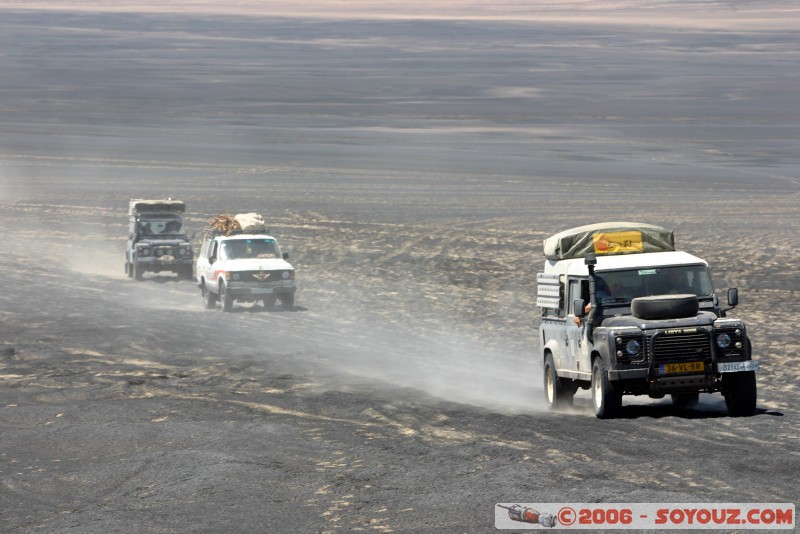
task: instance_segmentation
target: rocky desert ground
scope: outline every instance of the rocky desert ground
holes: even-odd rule
[[[797,502],[800,463],[797,317],[800,313],[800,45],[795,37],[800,16],[791,2],[699,2],[680,8],[673,3],[597,2],[455,5],[443,1],[381,9],[375,3],[312,3],[302,10],[238,0],[221,9],[214,3],[0,2],[0,288],[0,531],[49,533],[318,532],[490,532],[497,502]],[[544,410],[535,298],[542,239],[565,228],[609,220],[635,220],[674,228],[678,247],[709,260],[719,294],[738,286],[742,301],[734,313],[746,320],[760,366],[757,415],[730,419],[720,395],[703,395],[697,408],[677,411],[668,400],[626,398],[623,418],[600,421],[592,414],[588,392],[578,393],[573,410],[555,413]],[[130,281],[123,272],[128,199],[170,197],[186,201],[189,231],[200,234],[209,218],[220,213],[261,212],[295,265],[300,288],[293,311],[238,304],[231,314],[205,309],[194,283],[161,274]]]

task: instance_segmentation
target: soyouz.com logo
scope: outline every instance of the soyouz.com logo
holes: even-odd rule
[[[500,529],[548,529],[552,528],[582,530],[615,529],[667,529],[676,530],[733,528],[741,530],[747,529],[794,530],[796,523],[794,503],[576,503],[498,503],[495,507],[495,528]]]

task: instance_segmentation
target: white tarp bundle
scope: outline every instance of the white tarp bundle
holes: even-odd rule
[[[261,215],[257,213],[248,213],[246,214],[236,214],[234,218],[241,228],[241,231],[246,233],[263,232],[266,230],[266,225]]]
[[[129,205],[129,212],[132,216],[137,213],[183,213],[185,210],[185,203],[182,201],[170,199],[155,200],[135,199],[131,199]]]
[[[583,226],[563,231],[544,240],[543,244],[544,254],[549,260],[556,260],[585,257],[587,253],[594,253],[598,255],[610,255],[652,252],[675,251],[673,230],[649,224],[630,222],[608,222]]]

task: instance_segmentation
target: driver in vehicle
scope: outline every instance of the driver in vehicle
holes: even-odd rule
[[[257,241],[254,243],[253,252],[256,258],[276,258],[277,254],[274,243],[269,241]]]
[[[696,294],[695,289],[686,282],[686,275],[682,270],[674,268],[665,268],[659,274],[658,294]]]
[[[616,281],[612,283],[613,289],[609,287],[608,283],[602,278],[598,276],[596,279],[595,292],[596,301],[601,305],[605,303],[610,303],[623,297],[623,287]],[[586,315],[590,314],[592,307],[590,302],[587,302],[584,309]],[[575,317],[574,321],[579,327],[582,323],[581,317]]]

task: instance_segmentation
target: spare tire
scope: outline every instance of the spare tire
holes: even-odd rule
[[[678,294],[676,295],[662,295],[634,298],[631,303],[631,312],[636,318],[651,320],[681,318],[694,316],[698,313],[699,307],[697,296],[692,294]]]

